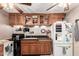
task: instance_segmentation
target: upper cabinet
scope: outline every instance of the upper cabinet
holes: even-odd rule
[[[15,15],[16,14],[9,14],[9,23],[11,26],[16,25],[17,20],[16,22],[15,18],[16,20]]]
[[[9,13],[9,23],[11,26],[16,25],[24,25],[25,24],[24,15],[20,14],[11,13],[10,15]]]
[[[34,25],[40,25],[40,15],[32,15],[33,26]]]
[[[48,25],[49,23],[49,15],[47,14],[43,14],[45,15],[40,15],[40,24],[44,25]]]
[[[23,14],[16,14],[17,25],[24,25],[25,23],[25,18]]]
[[[23,20],[25,20],[25,24],[28,25],[33,25],[32,19],[32,15],[25,15],[25,19]]]
[[[48,14],[40,14],[42,13],[35,14],[31,13],[33,14],[24,14],[14,13],[10,13],[9,16],[9,23],[11,26],[16,25],[48,25],[52,24],[57,21],[59,20],[63,20],[65,15],[64,13],[60,13]]]
[[[60,20],[61,21],[64,19],[65,15],[64,13],[53,13],[55,14],[50,14],[49,17],[49,24],[53,24],[55,22]]]
[[[35,14],[31,14],[29,15],[30,14],[25,14],[25,25],[40,25],[40,17],[39,19],[40,16]]]

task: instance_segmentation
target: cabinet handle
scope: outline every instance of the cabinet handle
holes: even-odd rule
[[[56,35],[56,41],[57,39],[57,33]]]

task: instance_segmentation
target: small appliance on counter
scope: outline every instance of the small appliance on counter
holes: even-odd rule
[[[67,23],[62,21],[58,21],[55,23],[54,24],[52,28],[53,29],[52,34],[54,33],[54,35],[52,35],[53,43],[53,48],[54,46],[53,52],[55,56],[72,56],[73,54],[73,44],[72,31],[72,24],[71,23]],[[54,36],[54,37],[53,38],[53,36]]]
[[[20,43],[21,38],[24,38],[24,34],[12,34],[12,40],[14,41],[13,45],[14,43],[14,56],[20,56],[21,54],[21,41]]]
[[[23,32],[29,32],[31,30],[29,28],[25,27],[24,29],[23,27]]]

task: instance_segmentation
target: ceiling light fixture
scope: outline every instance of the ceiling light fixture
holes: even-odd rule
[[[64,11],[68,11],[69,9],[69,4],[67,2],[65,8],[64,6]]]
[[[0,4],[2,5],[4,9],[12,9],[14,5],[13,3],[4,3]]]

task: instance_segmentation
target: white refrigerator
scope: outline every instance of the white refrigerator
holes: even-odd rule
[[[58,21],[54,23],[51,28],[52,28],[52,32],[51,35],[53,36],[51,36],[53,40],[53,55],[56,56],[72,56],[73,54],[73,40],[72,35],[73,37],[72,32],[72,24],[71,23],[67,23],[63,21]]]

